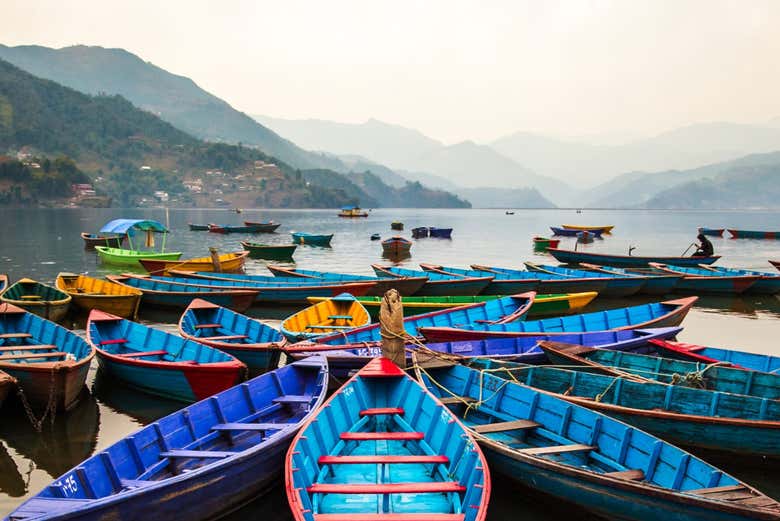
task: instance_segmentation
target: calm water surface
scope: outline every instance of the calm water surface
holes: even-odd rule
[[[224,252],[241,249],[239,244],[246,236],[189,232],[187,222],[237,224],[244,220],[272,220],[283,223],[278,233],[253,236],[252,240],[273,244],[290,243],[289,232],[335,233],[331,248],[298,247],[295,256],[297,267],[372,275],[370,264],[383,262],[380,244],[368,240],[371,234],[411,236],[409,230],[417,226],[454,227],[453,240],[426,239],[415,241],[411,258],[400,264],[412,268],[422,261],[463,267],[473,263],[519,266],[523,261],[554,262],[549,256],[533,253],[530,242],[532,235],[549,235],[549,226],[563,224],[616,225],[613,235],[585,247],[589,250],[625,254],[631,245],[636,255],[680,255],[692,243],[698,226],[780,230],[780,212],[711,212],[625,211],[518,210],[511,216],[499,210],[374,210],[368,219],[339,219],[334,210],[246,210],[240,215],[222,210],[37,209],[21,210],[0,209],[0,272],[8,272],[13,280],[26,276],[50,283],[60,271],[86,272],[99,275],[120,271],[101,265],[94,253],[85,251],[78,235],[81,231],[95,232],[108,220],[121,217],[151,218],[167,223],[172,231],[165,250],[183,251],[185,257],[205,255],[210,245]],[[181,405],[141,394],[100,378],[93,367],[88,390],[79,406],[40,434],[34,432],[20,407],[8,402],[0,412],[0,516],[8,513],[21,501],[82,460],[151,421],[178,409]],[[749,351],[780,354],[777,338],[780,334],[780,301],[775,297],[722,298],[703,297],[687,318],[681,340],[706,344],[737,347]],[[489,519],[553,520],[574,517],[585,519],[582,513],[531,491],[515,487],[496,475]],[[780,241],[712,239],[717,253],[723,255],[722,265],[771,271],[766,259],[780,259]],[[706,454],[709,460],[780,500],[780,480],[774,467],[766,463]],[[234,520],[252,519],[291,520],[281,486],[228,517]],[[169,329],[178,315],[148,310],[142,313],[143,320]],[[250,313],[261,318],[279,318],[290,310],[253,309]],[[593,309],[629,305],[635,301],[598,301]],[[251,260],[246,271],[267,274],[264,262]],[[403,221],[406,231],[391,232],[388,225],[395,220]],[[574,247],[573,239],[563,239],[562,247]]]

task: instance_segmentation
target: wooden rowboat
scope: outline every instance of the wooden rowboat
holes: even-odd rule
[[[260,222],[244,221],[244,225],[251,227],[258,233],[272,233],[281,226],[281,223],[276,223],[272,221],[266,222]]]
[[[56,407],[56,410],[68,410],[76,404],[84,386],[90,364],[96,352],[84,340],[67,329],[10,304],[1,304],[0,309],[0,369],[16,379],[26,399],[33,408],[41,410]]]
[[[242,241],[241,244],[244,249],[249,253],[249,257],[254,258],[272,260],[289,260],[293,258],[293,254],[298,246],[294,244],[290,245],[269,245],[256,243],[252,243],[247,241]]]
[[[633,256],[606,254],[602,254],[590,252],[568,250],[557,248],[548,248],[548,252],[560,262],[566,264],[576,264],[585,263],[608,266],[623,267],[647,267],[650,262],[655,262],[680,266],[696,266],[700,264],[714,264],[721,256],[699,257],[674,257],[652,256]]]
[[[595,236],[600,238],[604,232],[600,229],[587,230],[575,229],[568,229],[556,227],[550,227],[554,235],[558,236],[575,237],[580,237],[584,233]]]
[[[188,223],[188,224],[190,231],[208,231],[209,227],[207,224],[203,225],[199,224]]]
[[[535,366],[485,359],[474,359],[470,365],[481,370],[490,370],[493,374],[555,395],[567,401],[604,413],[676,444],[742,455],[780,457],[780,401],[652,382],[639,382],[624,378],[574,371],[547,366]]]
[[[284,336],[276,329],[254,319],[201,299],[195,299],[187,308],[178,321],[178,329],[181,336],[227,353],[244,363],[251,371],[264,372],[278,367],[281,350],[286,342]]]
[[[554,341],[540,343],[541,348],[553,365],[563,365],[578,370],[644,381],[652,380],[668,384],[713,390],[736,394],[740,394],[775,400],[780,399],[780,375],[746,370],[721,365],[705,364],[624,351],[614,351]]]
[[[649,270],[639,273],[626,268],[608,267],[592,264],[582,263],[578,265],[583,269],[617,276],[634,277],[643,277],[645,281],[640,293],[650,295],[665,295],[671,293],[681,279],[682,275],[667,273],[660,273]]]
[[[367,212],[356,206],[346,206],[341,208],[340,212],[338,214],[339,217],[353,218],[354,217],[368,217],[368,212]]]
[[[116,248],[110,248],[102,246],[96,246],[95,249],[98,253],[102,261],[108,264],[122,266],[126,266],[141,267],[140,259],[157,260],[164,260],[177,261],[181,256],[182,252],[158,252],[142,250],[131,250]]]
[[[53,322],[58,322],[64,318],[69,308],[72,299],[70,295],[54,287],[43,284],[28,278],[24,278],[9,286],[0,296],[1,302],[17,306]]]
[[[557,334],[612,330],[665,327],[676,326],[680,324],[698,298],[694,296],[680,299],[569,316],[529,321],[519,321],[497,324],[473,323],[458,327],[422,327],[419,331],[429,342],[440,342],[521,336],[532,336],[540,334]]]
[[[447,274],[420,271],[374,264],[372,268],[378,277],[394,278],[413,277],[411,278],[427,277],[427,283],[414,294],[420,296],[437,296],[460,295],[471,296],[480,294],[493,280],[492,276],[472,277],[465,277]]]
[[[100,233],[128,234],[129,249],[100,246],[95,247],[102,262],[114,265],[140,267],[139,259],[144,258],[162,260],[178,260],[181,256],[182,252],[165,252],[165,239],[170,231],[159,222],[151,220],[129,219],[115,219],[102,227]],[[132,239],[136,233],[145,233],[145,246],[151,248],[154,244],[154,234],[159,233],[163,237],[161,251],[136,249],[138,245],[133,245]]]
[[[57,288],[71,296],[73,304],[83,310],[97,309],[126,318],[132,318],[136,317],[141,298],[143,294],[140,290],[84,275],[62,272],[57,277],[55,284]]]
[[[245,224],[244,226],[224,225],[210,223],[208,226],[208,231],[212,233],[228,234],[233,233],[270,233],[280,226],[279,224],[269,223]]]
[[[289,342],[295,342],[312,339],[321,336],[343,331],[347,331],[370,324],[371,320],[368,312],[356,298],[350,294],[345,293],[320,302],[304,309],[290,316],[281,323],[281,332]]]
[[[760,278],[744,292],[751,294],[776,294],[780,292],[780,274],[760,271],[738,269],[715,266],[702,266],[701,269],[711,272],[718,273],[722,275],[733,276],[756,276]]]
[[[655,263],[649,263],[652,268],[667,273],[684,275],[675,287],[675,292],[681,292],[701,294],[740,294],[746,291],[760,280],[761,276],[751,275],[736,275],[700,268],[681,267]]]
[[[535,249],[541,250],[545,250],[549,247],[558,248],[560,241],[560,239],[556,239],[537,236],[532,238]]]
[[[429,237],[434,238],[442,238],[451,239],[453,228],[446,228],[428,227]]]
[[[652,341],[652,343],[659,353],[671,358],[691,361],[706,364],[716,364],[756,371],[776,373],[780,370],[780,357],[776,356],[715,347],[704,346],[680,342],[666,341]]]
[[[144,304],[153,305],[162,307],[185,308],[195,299],[199,298],[238,311],[244,311],[252,305],[259,294],[259,290],[247,289],[217,288],[211,288],[187,285],[174,284],[151,279],[147,276],[128,275],[123,276],[117,275],[108,275],[107,279],[115,283],[142,291]]]
[[[453,414],[439,401],[388,359],[378,358],[368,364],[331,397],[315,416],[307,421],[293,441],[287,454],[285,477],[287,496],[295,521],[351,520],[483,521],[486,517],[491,488],[487,462],[473,438]]]
[[[93,249],[97,246],[104,246],[117,248],[121,248],[122,243],[128,238],[125,234],[118,235],[112,234],[94,234],[83,232],[80,235],[84,242],[85,249]]]
[[[528,313],[528,317],[557,316],[574,313],[582,309],[596,298],[597,292],[584,292],[582,293],[560,294],[537,294]],[[480,302],[484,302],[503,297],[502,295],[481,295],[477,296],[422,297],[402,297],[403,316],[410,316],[442,310]],[[369,312],[372,319],[378,319],[382,297],[365,296],[356,298]],[[309,297],[308,301],[313,304],[323,301],[325,297]]]
[[[460,276],[492,276],[493,280],[488,287],[483,290],[483,294],[501,294],[512,288],[531,288],[540,293],[552,294],[557,293],[596,292],[600,294],[608,285],[607,279],[589,276],[584,278],[576,278],[555,274],[517,270],[490,266],[475,265],[471,266],[473,270],[467,270],[446,266],[421,265],[425,269],[437,269],[443,273],[448,273]]]
[[[147,521],[160,521],[174,519],[216,519],[257,497],[276,482],[284,465],[284,455],[295,432],[318,408],[324,399],[328,381],[327,366],[323,360],[312,359],[284,367],[175,412],[148,425],[100,451],[63,474],[11,513],[8,520],[43,520],[66,519],[77,521],[104,519],[143,519]]]
[[[422,276],[376,277],[309,270],[271,265],[266,267],[275,277],[298,277],[304,279],[322,279],[341,282],[352,281],[376,281],[376,286],[367,292],[367,296],[382,296],[390,289],[395,289],[400,295],[405,296],[415,295],[425,286],[429,279],[424,273]]]
[[[239,383],[245,376],[246,366],[232,356],[202,344],[156,329],[152,328],[94,309],[87,319],[87,340],[96,350],[100,369],[108,374],[141,391],[179,401],[190,402],[204,399]]]
[[[325,247],[329,247],[334,234],[325,235],[309,234],[307,233],[297,232],[295,233],[291,233],[293,243],[304,245]]]
[[[764,231],[744,230],[728,229],[732,239],[753,239],[776,240],[780,240],[780,231]]]
[[[231,273],[243,271],[246,258],[250,252],[245,251],[237,252],[227,253],[218,255],[218,265],[215,264],[211,257],[204,257],[182,260],[171,261],[155,259],[140,259],[139,262],[144,269],[149,273],[153,275],[170,275],[169,270],[211,272],[226,272]]]
[[[564,229],[582,231],[587,231],[591,232],[596,231],[600,231],[607,234],[611,232],[615,225],[599,226],[588,226],[578,225],[564,224],[560,226]]]
[[[719,469],[655,436],[602,414],[607,411],[590,410],[551,395],[501,378],[461,366],[425,370],[420,377],[428,390],[451,408],[471,432],[487,455],[491,469],[543,493],[580,506],[606,519],[620,519],[630,521],[655,521],[661,519],[684,521],[727,521],[753,519],[777,519],[780,515],[780,503]]]
[[[383,253],[389,256],[401,256],[409,254],[412,246],[412,242],[402,237],[396,236],[386,239],[381,242]]]

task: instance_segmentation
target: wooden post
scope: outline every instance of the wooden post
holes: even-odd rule
[[[401,298],[398,292],[394,289],[390,289],[384,294],[381,304],[379,317],[380,319],[380,330],[382,341],[382,355],[392,361],[401,368],[405,369],[406,365],[405,346],[403,320],[403,311]]]
[[[214,272],[218,273],[222,271],[221,269],[221,265],[217,248],[211,247],[209,249]]]

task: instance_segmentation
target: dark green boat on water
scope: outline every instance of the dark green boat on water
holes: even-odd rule
[[[274,260],[288,260],[292,259],[294,252],[298,246],[294,244],[288,245],[270,245],[247,242],[242,240],[241,244],[244,249],[249,252],[249,256],[252,258]]]

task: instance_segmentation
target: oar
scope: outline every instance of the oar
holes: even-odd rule
[[[688,247],[680,256],[680,257],[684,257],[687,254],[691,247],[698,247],[695,243],[691,243]]]

